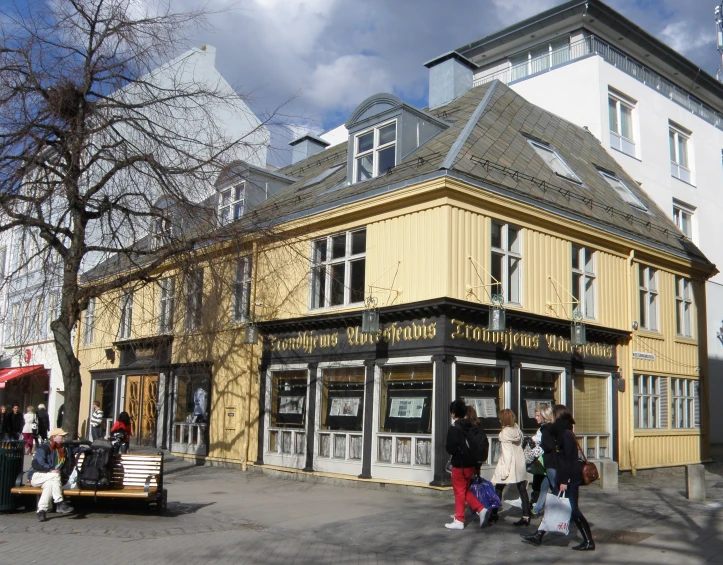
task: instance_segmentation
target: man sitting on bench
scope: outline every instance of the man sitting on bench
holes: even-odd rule
[[[42,493],[37,507],[38,521],[45,522],[51,499],[58,505],[57,509],[59,513],[72,513],[74,509],[64,501],[62,486],[67,482],[69,475],[68,470],[72,470],[74,457],[71,450],[64,447],[66,432],[60,428],[55,428],[49,434],[49,441],[39,447],[32,461],[32,468],[28,475],[31,486],[42,488]]]

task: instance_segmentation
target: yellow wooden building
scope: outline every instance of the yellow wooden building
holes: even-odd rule
[[[271,175],[283,187],[273,196],[228,225],[219,225],[216,238],[189,263],[170,265],[156,282],[110,296],[98,297],[78,333],[86,419],[93,399],[101,401],[109,418],[126,409],[133,417],[135,440],[213,461],[271,466],[417,484],[448,485],[444,447],[451,399],[461,397],[474,406],[493,440],[489,465],[499,456],[497,411],[511,407],[526,434],[535,433],[534,409],[541,402],[571,405],[577,422],[575,430],[589,458],[617,461],[621,470],[691,464],[708,458],[704,282],[716,269],[587,131],[533,105],[496,81],[470,90],[431,110],[420,111],[385,93],[363,101],[347,120],[348,142],[332,146],[309,135],[295,144],[295,153],[307,157]],[[219,185],[218,211],[239,202],[252,181],[229,173]],[[363,333],[362,312],[371,305],[379,315],[379,332]],[[433,64],[465,68],[465,60],[452,53]],[[257,343],[245,343],[249,326],[260,334]],[[584,328],[585,341],[576,341],[572,323]]]

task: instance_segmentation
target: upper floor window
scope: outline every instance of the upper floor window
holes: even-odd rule
[[[203,269],[197,269],[189,272],[188,274],[186,292],[186,302],[184,326],[187,331],[192,331],[200,328],[202,319],[203,289],[203,285],[204,273]]]
[[[692,231],[693,233],[692,225],[694,212],[694,208],[693,208],[675,200],[674,199],[673,210],[673,217],[676,225],[687,238],[692,239]]]
[[[159,328],[159,333],[164,334],[173,332],[175,302],[175,277],[168,277],[160,280]]]
[[[235,186],[227,188],[221,191],[219,195],[219,224],[224,225],[241,218],[244,213],[245,189],[245,181]]]
[[[666,418],[662,412],[664,408],[667,408],[667,379],[662,377],[636,374],[634,377],[634,427],[638,429],[646,429],[667,427]]]
[[[493,221],[491,225],[491,263],[492,289],[493,293],[503,295],[506,302],[521,304],[521,278],[520,274],[522,257],[521,252],[521,240],[519,228]]]
[[[95,308],[96,300],[95,298],[90,298],[84,315],[83,330],[83,344],[88,345],[93,343],[94,335]]]
[[[531,140],[528,141],[538,154],[555,173],[557,175],[565,179],[573,182],[577,184],[582,184],[582,182],[579,178],[552,147],[546,144]]]
[[[585,318],[595,318],[595,283],[596,279],[595,266],[595,254],[594,250],[579,246],[573,244],[572,249],[572,293],[574,298],[577,302],[576,306]]]
[[[698,392],[699,385],[698,381],[682,378],[672,378],[671,383],[671,413],[672,427],[678,429],[691,428],[695,428],[700,425],[699,418],[699,396]]]
[[[312,244],[311,277],[311,308],[320,308],[364,302],[366,235],[366,230],[362,229],[333,235],[316,240]]]
[[[658,299],[657,270],[653,268],[639,265],[639,307],[640,327],[652,331],[658,331]]]
[[[634,102],[616,93],[609,92],[608,99],[610,142],[612,148],[635,157],[636,151],[634,138],[633,117],[633,113],[635,106]]]
[[[173,227],[172,222],[169,218],[163,217],[158,217],[153,220],[153,226],[151,244],[152,249],[158,249],[166,245],[170,244],[173,236]]]
[[[691,168],[690,163],[690,141],[691,133],[676,125],[669,121],[669,140],[671,167],[671,175],[688,183],[692,182]]]
[[[396,151],[397,125],[396,120],[375,127],[359,134],[354,137],[354,182],[361,182],[382,175],[395,166],[396,162]]]
[[[120,302],[120,321],[118,334],[120,339],[126,339],[131,337],[133,305],[133,291],[128,291],[122,295]]]
[[[692,325],[691,318],[693,306],[692,301],[691,281],[681,276],[675,276],[675,283],[676,317],[676,335],[687,337],[692,337]]]
[[[621,180],[614,176],[603,171],[599,171],[602,176],[624,201],[634,207],[647,212],[647,208],[630,190]]]
[[[238,259],[235,268],[234,282],[233,313],[232,318],[234,322],[249,321],[251,294],[252,270],[252,258],[248,256]]]

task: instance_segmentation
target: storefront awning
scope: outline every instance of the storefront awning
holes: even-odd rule
[[[16,367],[4,369],[0,369],[0,388],[5,388],[6,383],[11,380],[16,378],[30,376],[47,376],[49,372],[43,365],[32,365],[34,366]]]

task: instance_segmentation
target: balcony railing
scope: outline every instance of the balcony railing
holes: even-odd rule
[[[591,56],[600,56],[607,62],[673,101],[700,118],[720,129],[723,130],[723,113],[718,112],[659,75],[597,37],[591,35],[568,45],[518,64],[511,65],[505,69],[475,78],[473,86],[478,86],[496,80],[509,84],[553,69],[569,62]]]

